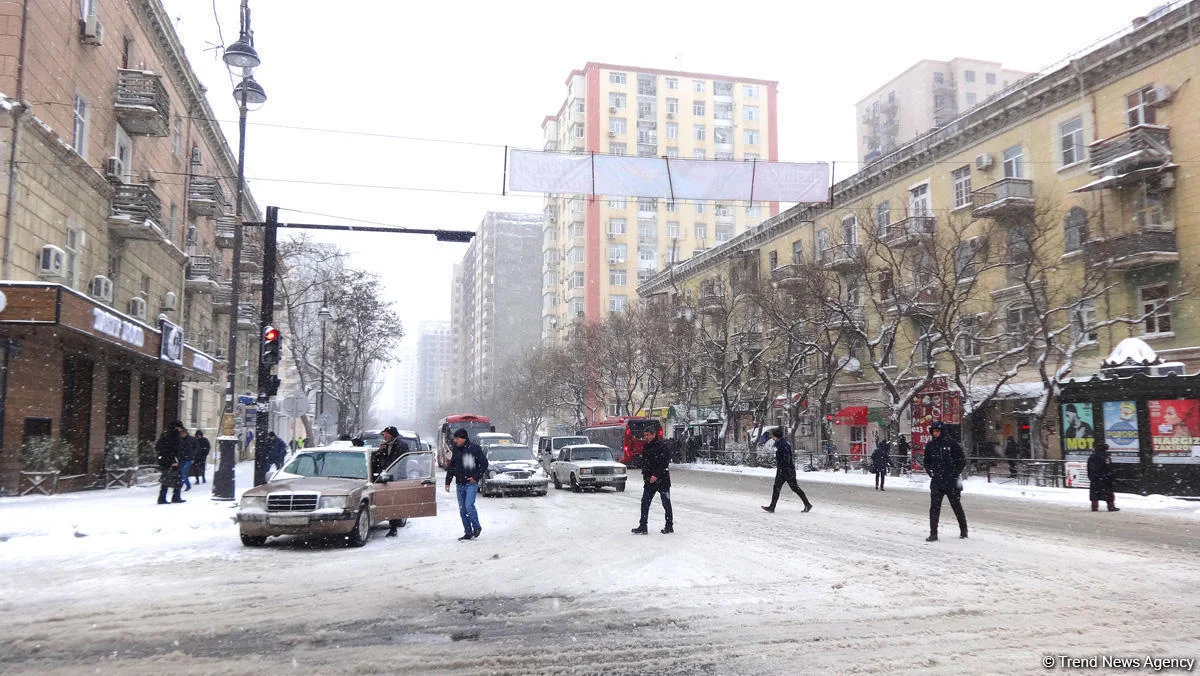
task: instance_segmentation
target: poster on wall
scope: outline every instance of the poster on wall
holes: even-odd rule
[[[1139,462],[1139,441],[1136,403],[1132,401],[1102,402],[1102,412],[1104,423],[1104,437],[1109,446],[1109,454],[1112,462],[1123,462],[1134,463]]]
[[[1149,414],[1152,458],[1155,463],[1193,463],[1200,462],[1200,439],[1192,435],[1200,433],[1200,400],[1149,400],[1147,404]]]
[[[1068,403],[1061,406],[1062,441],[1064,453],[1070,455],[1087,455],[1092,452],[1094,443],[1094,431],[1091,405],[1087,403]]]

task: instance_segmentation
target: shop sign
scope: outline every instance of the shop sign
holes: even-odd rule
[[[213,373],[214,363],[212,360],[198,353],[193,352],[192,368],[197,371],[210,374]]]
[[[160,322],[161,332],[160,359],[167,362],[182,366],[183,362],[183,331],[181,327],[163,318]]]
[[[93,330],[139,348],[143,347],[145,340],[144,331],[139,325],[123,319],[116,315],[105,311],[98,307],[93,309]]]

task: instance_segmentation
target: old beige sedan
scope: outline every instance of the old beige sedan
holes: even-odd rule
[[[434,469],[434,455],[430,450],[405,453],[375,478],[370,475],[371,457],[378,449],[335,446],[302,450],[265,484],[252,488],[243,494],[235,520],[239,525],[241,541],[247,546],[261,546],[270,535],[343,536],[351,546],[362,546],[368,541],[373,524],[386,521],[397,527],[404,526],[408,518],[436,516]]]

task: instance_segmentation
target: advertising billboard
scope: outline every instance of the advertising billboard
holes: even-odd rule
[[[1104,437],[1109,446],[1109,454],[1112,462],[1139,462],[1139,439],[1136,401],[1110,401],[1102,403],[1102,413],[1104,421]]]
[[[1149,415],[1152,458],[1155,463],[1200,463],[1200,438],[1192,435],[1200,434],[1200,400],[1149,400],[1147,404]]]

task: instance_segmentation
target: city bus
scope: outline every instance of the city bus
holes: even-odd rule
[[[454,414],[443,418],[439,425],[439,433],[442,439],[442,448],[437,457],[438,466],[444,468],[448,466],[454,446],[453,439],[453,433],[460,428],[466,430],[471,442],[478,443],[478,433],[495,432],[494,426],[490,422],[489,418],[472,414]]]

